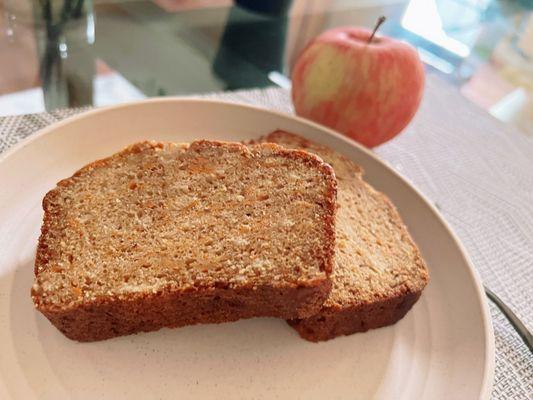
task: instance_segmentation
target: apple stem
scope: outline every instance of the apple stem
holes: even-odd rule
[[[369,38],[367,43],[369,43],[370,44],[380,26],[385,22],[386,18],[385,16],[380,16],[378,19],[376,24],[374,28],[370,37]]]

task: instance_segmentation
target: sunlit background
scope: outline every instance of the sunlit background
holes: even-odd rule
[[[0,4],[0,115],[24,114],[67,107],[91,105],[101,106],[154,96],[191,94],[275,85],[285,87],[290,86],[290,71],[296,57],[308,41],[327,28],[345,25],[373,26],[379,14],[389,18],[381,30],[383,34],[395,36],[416,46],[429,72],[440,76],[457,87],[463,95],[500,120],[518,127],[525,134],[533,136],[533,0],[415,0],[405,1],[383,0],[272,0],[268,2],[217,0],[92,1],[88,0],[4,0]]]

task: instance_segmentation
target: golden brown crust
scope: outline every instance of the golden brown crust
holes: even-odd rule
[[[36,277],[46,270],[58,249],[48,247],[47,238],[57,234],[52,228],[52,222],[63,217],[56,199],[63,190],[95,169],[107,167],[120,157],[149,150],[159,151],[168,146],[175,146],[185,151],[200,151],[206,148],[224,147],[227,151],[234,151],[254,157],[265,151],[302,162],[320,171],[326,184],[327,192],[323,199],[325,239],[324,248],[324,261],[320,268],[324,273],[322,277],[304,282],[273,282],[269,285],[259,285],[252,282],[245,282],[241,285],[231,287],[225,282],[211,282],[205,285],[199,284],[182,288],[163,289],[153,293],[138,292],[119,296],[108,296],[85,299],[80,303],[59,304],[42,301],[40,287],[36,285],[32,289],[32,297],[36,307],[57,327],[68,337],[82,341],[92,341],[140,331],[156,330],[165,326],[172,327],[198,323],[217,323],[255,316],[268,316],[284,318],[305,317],[313,314],[318,310],[330,291],[331,283],[328,276],[332,268],[335,242],[334,218],[336,199],[336,181],[332,168],[316,156],[303,151],[289,151],[278,145],[260,145],[250,148],[241,144],[209,141],[196,141],[189,145],[183,144],[177,145],[149,142],[135,144],[108,158],[92,162],[75,173],[72,177],[60,181],[55,189],[51,190],[43,200],[44,218],[38,245],[35,266]]]
[[[164,327],[173,328],[204,323],[222,323],[262,315],[282,318],[297,313],[304,317],[313,314],[322,304],[330,289],[330,281],[324,280],[305,287],[291,287],[277,288],[273,286],[247,287],[232,289],[221,287],[196,288],[185,291],[170,291],[153,294],[142,294],[121,299],[109,297],[67,308],[39,309],[64,335],[71,339],[83,342],[98,341],[118,336],[141,332],[155,331]]]
[[[422,291],[412,292],[406,291],[395,296],[372,302],[351,307],[322,309],[319,313],[304,319],[296,319],[287,321],[299,334],[302,338],[314,342],[330,340],[339,336],[362,332],[391,325],[403,318],[420,297]]]
[[[283,146],[283,143],[291,143],[291,149],[297,147],[313,154],[315,153],[329,156],[331,158],[336,158],[349,165],[353,173],[359,176],[363,176],[364,172],[362,167],[343,155],[334,151],[327,147],[313,142],[299,135],[281,130],[277,130],[257,139],[249,141],[250,144],[269,143],[279,144]]]
[[[331,149],[311,142],[297,135],[281,131],[276,131],[261,138],[259,142],[274,142],[292,148],[302,148],[315,153],[334,166],[339,184],[337,222],[336,220],[337,240],[334,270],[332,276],[333,287],[320,312],[309,318],[287,321],[306,339],[312,341],[328,340],[340,335],[346,335],[392,324],[401,319],[417,300],[429,279],[427,268],[418,249],[413,241],[398,212],[387,196],[378,192],[362,180],[363,170],[356,164]]]

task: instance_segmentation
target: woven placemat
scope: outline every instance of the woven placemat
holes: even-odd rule
[[[378,155],[411,181],[436,204],[462,241],[485,284],[500,296],[519,316],[530,329],[533,325],[533,273],[533,140],[510,128],[503,125],[463,98],[456,90],[440,80],[430,77],[422,106],[415,119],[403,134],[375,150]],[[490,304],[496,340],[496,369],[493,399],[533,399],[533,356],[498,309]],[[69,109],[48,113],[0,118],[0,153],[43,127],[87,109]],[[293,112],[289,94],[285,89],[272,89],[222,93],[203,96],[252,104],[289,113]]]

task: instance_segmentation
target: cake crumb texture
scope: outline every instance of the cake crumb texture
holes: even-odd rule
[[[221,322],[256,316],[291,318],[311,315],[318,310],[330,289],[329,275],[332,268],[335,236],[334,224],[336,181],[332,168],[315,156],[302,151],[286,150],[274,144],[265,144],[248,147],[235,143],[197,141],[189,145],[151,142],[138,143],[106,159],[94,162],[59,183],[43,200],[44,219],[36,257],[32,298],[37,308],[68,336],[74,339],[88,341],[141,331],[205,322]]]

